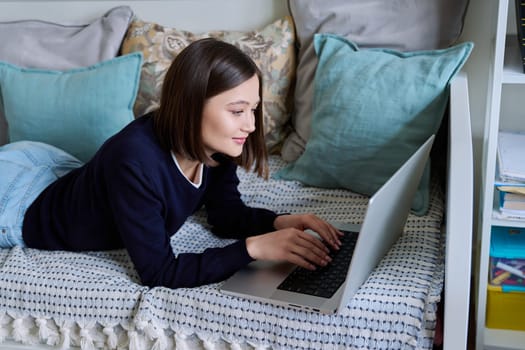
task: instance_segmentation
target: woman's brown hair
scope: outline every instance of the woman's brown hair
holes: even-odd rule
[[[239,85],[256,75],[259,79],[259,96],[261,100],[255,111],[255,131],[250,134],[240,156],[232,159],[240,166],[247,170],[253,169],[258,175],[267,178],[268,174],[267,154],[264,137],[262,110],[262,77],[260,71],[252,59],[235,46],[215,39],[208,38],[193,42],[180,52],[169,67],[164,80],[159,108],[154,114],[154,123],[155,131],[163,147],[190,159],[205,162],[208,158],[205,154],[201,131],[202,113],[206,100]]]

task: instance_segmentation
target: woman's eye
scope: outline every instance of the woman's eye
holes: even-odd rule
[[[232,111],[232,114],[236,116],[238,116],[242,115],[244,111],[242,110],[236,110]]]

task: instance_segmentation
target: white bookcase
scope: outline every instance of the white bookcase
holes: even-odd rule
[[[490,61],[489,84],[487,94],[487,112],[484,131],[482,167],[481,175],[480,216],[478,239],[478,261],[476,275],[476,349],[525,349],[525,331],[516,331],[493,329],[485,327],[487,296],[487,290],[489,271],[489,255],[491,232],[492,226],[502,226],[525,227],[525,221],[514,221],[498,219],[496,215],[497,205],[495,199],[495,190],[494,186],[496,166],[497,139],[499,130],[516,130],[525,131],[525,75],[523,71],[516,33],[515,8],[515,0],[487,0],[493,3],[492,9],[497,16],[494,25]]]

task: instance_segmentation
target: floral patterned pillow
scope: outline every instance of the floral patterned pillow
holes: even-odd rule
[[[285,124],[289,121],[291,110],[289,99],[293,95],[290,90],[295,77],[296,64],[295,49],[295,33],[291,17],[287,16],[270,24],[259,30],[245,32],[235,31],[213,31],[198,34],[173,28],[168,28],[158,24],[137,19],[133,20],[124,39],[121,50],[122,54],[138,51],[143,52],[144,62],[142,68],[139,90],[134,109],[135,115],[139,116],[158,107],[162,83],[166,72],[170,64],[182,49],[194,41],[206,37],[212,37],[236,45],[253,59],[263,74],[263,109],[266,145],[271,152],[279,151],[282,142],[286,136]]]

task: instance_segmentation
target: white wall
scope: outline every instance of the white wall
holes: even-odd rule
[[[0,21],[35,18],[66,24],[78,23],[82,21],[88,23],[108,10],[110,6],[128,5],[145,21],[154,21],[160,24],[190,31],[227,30],[248,30],[258,28],[267,25],[270,21],[283,16],[288,13],[286,1],[282,0],[247,0],[242,2],[234,0],[211,0],[131,1],[112,1],[109,6],[108,1],[100,0],[66,0],[48,1],[44,4],[37,0],[26,1],[0,0],[2,7],[0,14]],[[244,16],[236,16],[234,20],[224,20],[229,8],[232,13],[253,14]],[[72,20],[71,13],[76,14]],[[23,5],[24,11],[20,10]],[[55,10],[60,7],[60,11]],[[198,2],[199,6],[194,5]]]

